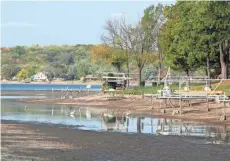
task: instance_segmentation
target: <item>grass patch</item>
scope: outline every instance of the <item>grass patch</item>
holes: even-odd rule
[[[154,85],[153,87],[138,87],[134,89],[130,90],[118,91],[115,92],[118,94],[128,94],[141,95],[142,93],[143,90],[145,94],[150,94],[157,93],[157,90],[162,90],[164,85],[160,85],[158,86]],[[226,93],[226,95],[230,96],[230,81],[226,82],[222,82],[218,87],[216,90],[217,91],[222,91]],[[190,83],[190,89],[192,90],[203,91],[204,87],[205,87],[206,83]],[[179,90],[179,85],[175,83],[176,84],[169,85],[170,89],[175,90]],[[212,89],[215,89],[219,82],[218,82],[213,83],[212,81]],[[181,87],[182,90],[186,85],[183,84]]]

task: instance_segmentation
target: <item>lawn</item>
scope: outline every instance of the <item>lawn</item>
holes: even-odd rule
[[[134,94],[138,95],[142,93],[144,91],[145,94],[148,94],[157,93],[157,90],[163,89],[164,84],[163,86],[162,84],[158,86],[155,85],[151,87],[138,87],[135,89],[122,91],[116,92],[119,93],[130,94]],[[216,86],[220,83],[219,82],[211,83],[212,89],[215,89],[215,91],[222,91],[226,93],[226,95],[230,96],[230,80],[226,81],[223,81],[218,87]],[[206,84],[204,83],[191,83],[190,85],[190,89],[193,90],[199,91],[203,91],[204,88]],[[170,89],[175,90],[179,90],[179,85],[177,84],[171,84],[173,85],[169,85]],[[186,84],[182,85],[182,89],[186,86],[184,85]]]

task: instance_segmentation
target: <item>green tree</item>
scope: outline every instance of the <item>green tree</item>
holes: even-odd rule
[[[210,63],[218,59],[217,54],[218,45],[223,39],[226,35],[230,36],[229,33],[230,32],[229,27],[225,27],[230,24],[229,15],[230,17],[230,12],[228,11],[230,7],[228,3],[222,2],[211,1],[208,1],[204,2],[194,2],[192,5],[190,12],[193,13],[188,17],[190,22],[191,27],[194,32],[194,37],[196,42],[194,50],[195,52],[204,57],[204,62],[207,62],[202,65],[206,65],[206,72],[208,77],[210,78],[211,72],[210,74],[211,67]],[[225,65],[224,69],[225,69],[224,77],[227,78],[227,68]],[[230,60],[228,59],[230,58],[226,59],[224,60]],[[226,16],[228,17],[226,20]],[[228,30],[228,32],[225,31]],[[220,62],[222,62],[221,59]],[[222,66],[223,68],[223,63]]]
[[[155,52],[156,53],[157,53],[158,74],[158,83],[159,83],[161,75],[160,76],[162,66],[162,62],[164,58],[164,56],[159,44],[159,36],[161,28],[165,21],[164,11],[164,7],[162,4],[158,4],[157,6],[152,5],[148,7],[144,10],[144,15],[141,20],[142,25],[146,34],[146,37],[148,41],[150,46],[149,45],[150,49],[152,47]],[[154,65],[156,65],[155,63]]]
[[[33,66],[29,66],[28,69],[28,76],[29,78],[38,72],[39,72],[38,66],[37,68],[34,64]]]
[[[189,29],[189,25],[185,24],[183,20],[185,20],[181,12],[186,10],[184,9],[190,4],[186,3],[186,6],[179,2],[174,6],[168,7],[165,8],[165,17],[167,18],[167,22],[164,24],[160,34],[159,43],[163,52],[164,52],[165,56],[165,63],[173,69],[178,70],[182,70],[186,72],[188,76],[190,72],[194,67],[194,60],[191,53],[190,52],[192,48],[191,39],[190,40],[191,37],[187,35],[190,34]]]
[[[60,60],[61,64],[67,65],[71,65],[74,64],[74,60],[73,55],[72,53],[65,52],[61,52],[60,55],[59,62]]]
[[[159,43],[163,51],[166,55],[166,63],[175,69],[183,69],[186,71],[192,70],[202,66],[206,66],[206,72],[208,77],[210,77],[210,73],[211,67],[210,63],[220,61],[221,69],[221,78],[227,78],[228,73],[229,53],[230,43],[229,45],[230,37],[230,6],[229,2],[225,1],[222,2],[218,1],[208,1],[202,2],[198,1],[194,2],[183,2],[179,1],[173,6],[165,8],[165,14],[167,21],[164,25],[160,34],[160,39]]]
[[[198,24],[197,25],[193,27],[198,30],[199,34],[199,38],[202,39],[205,45],[208,46],[208,51],[207,49],[205,50],[208,54],[219,53],[219,58],[221,69],[221,77],[225,79],[228,78],[229,55],[230,45],[230,2],[224,1],[209,1],[207,2],[202,2],[196,3],[196,7],[198,8],[197,12],[194,15],[194,24]],[[200,16],[197,20],[196,16]],[[207,58],[209,58],[209,55],[207,55]]]
[[[91,74],[98,74],[107,70],[115,71],[115,70],[112,64],[101,60],[93,64],[89,62],[91,62],[90,49],[95,45],[77,45],[73,46],[69,45],[54,45],[44,46],[34,45],[29,47],[25,46],[19,46],[12,48],[2,48],[1,58],[2,66],[1,71],[2,69],[2,78],[10,79],[17,74],[11,74],[10,70],[11,71],[14,66],[20,67],[20,69],[24,69],[28,71],[28,77],[36,73],[44,70],[50,73],[50,77],[64,78],[67,77],[67,74],[72,66],[74,66],[74,70],[78,70],[74,76],[74,79],[79,79],[80,75]],[[116,65],[116,63],[113,64]]]
[[[25,54],[26,52],[26,51],[25,47],[21,46],[17,46],[13,49],[13,53],[14,52],[20,55],[20,56]]]
[[[21,79],[19,80],[24,80],[28,78],[29,76],[29,74],[27,70],[25,69],[23,69],[19,71],[17,75],[17,78]]]
[[[67,79],[69,80],[73,80],[79,78],[77,70],[75,66],[70,66],[67,73]]]
[[[49,81],[50,83],[52,81],[55,75],[55,74],[52,67],[48,66],[44,68],[43,72],[46,74],[47,78]]]
[[[9,80],[13,77],[17,75],[17,73],[21,70],[20,67],[16,66],[12,64],[5,64],[1,66],[1,74],[3,79],[5,79]]]

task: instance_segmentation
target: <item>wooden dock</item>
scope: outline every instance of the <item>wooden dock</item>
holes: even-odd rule
[[[204,93],[200,93],[196,94],[197,93],[190,94],[192,93],[186,94],[173,94],[163,95],[162,93],[160,94],[146,94],[143,96],[150,98],[151,98],[151,104],[153,104],[153,99],[165,100],[164,101],[165,105],[169,104],[171,108],[174,108],[174,106],[171,101],[172,100],[178,100],[179,106],[180,109],[179,109],[177,113],[180,113],[181,116],[182,112],[183,105],[182,104],[183,101],[187,102],[189,106],[192,106],[191,100],[204,100],[206,101],[206,105],[207,111],[210,111],[209,105],[209,101],[215,101],[218,103],[218,107],[220,107],[220,103],[224,103],[223,115],[220,118],[222,121],[227,119],[226,114],[226,103],[229,103],[230,105],[230,98],[228,97],[224,94],[218,95],[220,94],[210,95],[212,94],[207,94],[207,92]],[[159,101],[159,107],[162,108],[162,103],[163,102]],[[167,110],[163,109],[163,113],[167,112],[165,111]]]

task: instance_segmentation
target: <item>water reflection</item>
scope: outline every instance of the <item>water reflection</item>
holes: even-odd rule
[[[4,120],[31,121],[35,121],[41,123],[63,124],[64,125],[81,126],[80,129],[88,130],[109,131],[119,132],[134,133],[140,133],[160,135],[169,135],[188,136],[211,137],[212,139],[210,143],[220,144],[225,143],[229,143],[229,136],[230,134],[226,126],[215,126],[203,124],[197,124],[189,122],[183,122],[179,120],[174,120],[161,118],[141,117],[140,116],[136,117],[128,115],[125,113],[110,113],[103,111],[104,112],[88,107],[76,107],[72,105],[56,105],[34,104],[17,103],[15,104],[10,103],[10,104],[3,101],[2,108],[1,119]]]
[[[127,132],[128,130],[128,125],[129,127],[128,121],[129,117],[128,119],[127,117],[124,113],[120,114],[108,113],[102,113],[103,127],[104,130],[109,131],[116,131]]]

